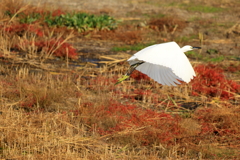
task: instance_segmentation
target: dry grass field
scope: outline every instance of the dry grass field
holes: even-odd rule
[[[240,36],[239,17],[240,1],[232,0],[215,1],[211,0],[192,0],[181,2],[176,0],[162,1],[152,0],[118,1],[110,0],[83,2],[73,1],[69,3],[63,0],[58,2],[54,0],[41,3],[26,3],[34,1],[1,0],[0,9],[0,145],[0,159],[4,160],[27,159],[112,160],[146,160],[225,159],[240,159],[240,59],[239,55],[240,47]],[[181,46],[185,45],[200,46],[201,50],[186,53],[196,72],[197,76],[188,84],[184,83],[176,87],[163,86],[141,73],[134,71],[129,79],[118,85],[114,85],[117,81],[127,70],[129,66],[126,60],[137,51],[149,45],[169,41],[175,41]],[[80,22],[80,17],[88,17]]]

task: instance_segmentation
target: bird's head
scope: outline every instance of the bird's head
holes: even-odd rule
[[[184,52],[190,51],[196,49],[201,49],[201,47],[193,47],[189,45],[187,45],[185,46],[180,49]]]

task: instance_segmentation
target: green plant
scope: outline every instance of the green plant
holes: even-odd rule
[[[194,17],[191,17],[187,20],[191,22],[202,20],[201,19],[203,18],[196,16],[192,16]]]
[[[218,52],[218,50],[214,49],[208,49],[206,52],[209,54],[217,54]]]
[[[225,58],[225,57],[221,55],[222,56],[217,56],[219,57],[209,59],[210,62],[220,62],[224,60]]]
[[[187,56],[191,56],[195,57],[197,53],[194,51],[189,51],[185,53]]]
[[[110,30],[117,28],[118,21],[116,20],[112,17],[108,15],[99,15],[99,16],[91,14],[83,13],[74,13],[76,12],[71,13],[67,13],[63,12],[60,10],[56,10],[52,12],[43,12],[38,11],[30,13],[26,13],[22,12],[17,14],[16,17],[18,17],[20,23],[25,23],[29,24],[34,23],[38,21],[42,24],[46,23],[50,26],[62,27],[66,27],[74,29],[76,29],[80,32],[96,29],[101,30],[105,29]],[[11,11],[5,11],[5,15],[7,15],[11,17],[16,14],[9,12]]]
[[[214,13],[224,11],[224,9],[222,8],[214,7],[210,6],[196,5],[197,6],[187,5],[189,6],[184,7],[186,6],[182,6],[185,8],[189,11],[196,12],[210,13]]]
[[[203,55],[198,53],[199,52],[193,51],[187,51],[189,52],[185,52],[186,56],[189,58],[200,60],[203,59]]]
[[[221,12],[225,10],[224,8],[209,6],[202,5],[196,4],[191,4],[193,3],[189,4],[176,2],[171,2],[173,3],[169,3],[167,6],[177,7],[185,9],[192,12],[197,12],[210,13],[214,13]]]
[[[101,16],[92,15],[85,13],[66,13],[68,14],[63,14],[55,17],[51,16],[50,15],[45,18],[45,22],[50,26],[65,26],[69,28],[77,29],[79,32],[96,29],[102,30],[104,29],[111,30],[116,28],[117,26],[117,21],[113,18],[107,15],[99,15]]]
[[[25,23],[30,24],[35,22],[41,18],[41,14],[40,13],[36,13],[34,12],[28,15],[26,15],[24,14],[23,18],[20,19],[20,23]]]

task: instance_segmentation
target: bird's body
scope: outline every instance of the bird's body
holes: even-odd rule
[[[201,48],[199,47],[192,47],[188,45],[181,48],[179,46],[176,42],[168,42],[166,43],[158,44],[147,47],[134,54],[128,61],[131,67],[127,74],[121,79],[117,83],[117,84],[129,77],[132,71],[135,69],[147,75],[162,85],[166,85],[171,86],[171,85],[176,86],[176,84],[180,84],[180,81],[183,81],[187,83],[196,76],[194,71],[189,61],[184,52],[192,50],[195,48]]]

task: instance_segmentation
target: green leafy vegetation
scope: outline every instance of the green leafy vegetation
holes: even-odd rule
[[[25,23],[30,24],[35,22],[41,18],[43,16],[39,13],[34,13],[34,12],[27,15],[23,14],[22,15],[21,17],[23,18],[20,18],[20,22],[23,23]]]
[[[203,55],[199,53],[196,51],[187,51],[189,52],[185,52],[185,53],[189,59],[190,58],[200,60],[204,59],[203,58]]]
[[[110,29],[108,30],[116,29],[117,25],[117,21],[113,18],[107,15],[99,15],[101,16],[92,15],[85,13],[66,13],[68,14],[64,14],[57,16],[48,16],[45,18],[45,22],[50,26],[65,26],[69,28],[73,28],[76,29],[81,32],[81,31],[85,31],[95,29],[95,28],[100,30],[105,29]]]
[[[189,59],[190,58],[195,59],[207,62],[220,62],[226,59],[227,57],[222,55],[218,55],[213,57],[213,56],[208,54],[203,56],[203,54],[193,51],[189,51],[185,53]],[[213,54],[216,52],[212,53]]]
[[[118,21],[114,19],[114,18],[110,16],[105,14],[103,15],[96,15],[85,13],[78,13],[72,12],[74,13],[68,13],[60,12],[56,14],[57,13],[45,12],[38,12],[26,13],[22,12],[22,13],[17,14],[20,23],[25,23],[29,24],[37,22],[43,23],[47,23],[49,26],[64,27],[75,29],[76,29],[80,32],[96,29],[101,30],[107,29],[108,30],[112,30],[117,28]],[[6,11],[5,14],[11,17],[15,14],[10,12],[11,11]]]
[[[217,54],[218,52],[218,50],[214,49],[208,49],[206,52],[211,55],[212,54]]]
[[[186,55],[190,57],[198,57],[198,53],[197,53],[194,51],[187,51],[189,52],[185,52],[185,56]]]
[[[214,58],[212,58],[207,60],[207,61],[214,62],[219,62],[223,61],[226,57],[222,55]]]

